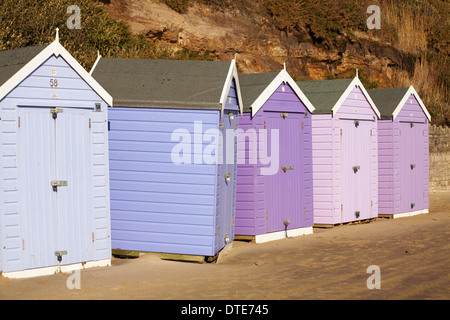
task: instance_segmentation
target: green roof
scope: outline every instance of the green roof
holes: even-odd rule
[[[118,58],[101,58],[94,70],[92,75],[100,84],[107,91],[112,95],[115,106],[132,107],[176,108],[197,109],[221,109],[220,99],[230,67],[230,62],[215,61],[183,60],[126,59]]]
[[[261,94],[277,76],[280,73],[276,72],[267,72],[269,73],[264,73],[244,74],[239,76],[239,79],[242,97],[243,103],[243,112],[251,112],[251,105]]]
[[[11,50],[0,51],[0,87],[6,82],[35,57],[49,45],[39,45],[41,46],[36,46],[20,48]]]
[[[315,108],[314,114],[325,114],[332,113],[333,108],[339,99],[354,79],[335,79],[333,80],[303,81],[298,81],[297,84]]]
[[[371,89],[367,91],[380,112],[381,116],[381,119],[392,119],[394,111],[401,101],[409,89],[410,88],[388,88],[386,89]]]

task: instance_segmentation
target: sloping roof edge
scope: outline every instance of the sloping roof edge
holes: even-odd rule
[[[304,104],[308,110],[312,113],[315,109],[310,101],[292,78],[284,68],[280,72],[265,89],[259,96],[251,105],[252,118],[261,109],[264,104],[270,97],[280,85],[282,83],[288,83],[294,91],[298,97]]]
[[[408,90],[394,111],[392,115],[394,121],[396,117],[397,117],[401,110],[403,106],[406,102],[411,94],[414,95],[423,111],[428,119],[428,121],[431,121],[431,116],[424,104],[419,95],[416,91],[413,86],[410,86]]]
[[[355,86],[359,87],[362,91],[365,97],[368,101],[371,107],[377,115],[379,120],[380,118],[381,120],[381,114],[367,91],[362,83],[358,77],[355,77],[353,80],[332,108],[332,112],[333,116],[338,112],[343,103],[351,92]]]
[[[107,93],[103,88],[74,58],[59,42],[58,38],[50,44],[26,64],[16,73],[0,87],[0,100],[1,100],[18,85],[30,74],[35,70],[52,55],[60,56],[64,58],[69,65],[79,74],[82,79],[86,81],[91,88],[109,105],[112,105],[112,96]]]

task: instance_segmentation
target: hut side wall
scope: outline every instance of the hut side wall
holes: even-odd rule
[[[225,245],[234,240],[235,232],[236,208],[237,161],[237,155],[238,153],[236,129],[239,128],[239,107],[235,82],[233,79],[230,87],[224,109],[224,113],[221,118],[223,125],[222,133],[223,141],[219,146],[219,150],[223,150],[223,161],[217,165],[217,174],[216,179],[217,187],[215,227],[216,237],[214,247],[214,254],[220,251]],[[230,180],[228,183],[223,177],[230,173]]]
[[[335,139],[334,134],[332,118],[331,114],[317,114],[312,116],[312,159],[313,165],[313,191],[314,197],[313,202],[314,224],[328,224],[334,222],[335,192],[339,194],[340,190],[335,187],[335,183],[341,178],[334,170],[339,167],[334,165],[335,161]]]
[[[209,256],[214,255],[216,204],[216,187],[217,167],[216,163],[204,164],[202,154],[203,150],[212,143],[212,147],[217,149],[218,136],[207,142],[199,135],[210,129],[218,130],[220,111],[215,111],[133,108],[117,108],[110,108],[110,168],[111,192],[112,249],[188,254]],[[177,131],[188,135],[189,139],[183,141],[185,149],[177,151],[177,154],[188,154],[187,163],[179,164],[174,163],[171,156],[173,149],[183,140],[178,136],[172,137],[172,133]],[[200,132],[194,134],[195,127]]]
[[[254,235],[266,233],[266,222],[264,198],[265,193],[264,184],[264,177],[259,174],[261,165],[258,159],[258,145],[250,143],[250,141],[255,141],[255,137],[250,134],[252,128],[257,135],[259,129],[263,128],[264,121],[262,112],[258,112],[252,119],[251,113],[244,113],[240,120],[239,127],[241,130],[238,139],[239,160],[237,168],[236,210],[236,226],[235,231],[236,235]],[[250,163],[250,154],[255,154],[256,160],[255,164]]]

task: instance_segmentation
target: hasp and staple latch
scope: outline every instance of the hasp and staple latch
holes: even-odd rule
[[[282,168],[283,172],[287,172],[287,170],[293,170],[296,168],[293,166],[282,166]]]
[[[63,111],[63,109],[56,108],[52,108],[51,110],[50,108],[50,112],[52,115],[53,119],[57,119],[57,115],[58,113],[62,113]]]
[[[58,262],[61,262],[62,261],[62,257],[63,255],[67,255],[67,251],[55,251],[54,253],[57,258]]]
[[[59,180],[53,180],[55,181],[51,181],[51,185],[53,189],[53,191],[57,191],[57,188],[61,186],[67,186],[67,181]]]

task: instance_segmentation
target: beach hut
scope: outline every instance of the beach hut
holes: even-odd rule
[[[313,81],[298,81],[298,85],[315,107],[312,117],[313,173],[313,196],[314,225],[328,227],[343,223],[365,220],[377,217],[378,213],[378,182],[377,124],[380,114],[378,110],[358,77],[352,79],[344,79]]]
[[[57,38],[52,44],[0,52],[0,105],[1,115],[0,138],[1,144],[0,169],[0,271],[4,276],[14,278],[36,276],[76,270],[81,268],[110,265],[111,256],[107,132],[107,106],[112,103],[111,97],[60,44]]]
[[[235,133],[242,108],[236,62],[206,61],[129,59],[99,58],[91,75],[114,97],[114,106],[109,109],[109,129],[112,237],[113,252],[159,252],[163,257],[184,260],[210,259],[234,239],[237,154],[237,140]]]
[[[421,99],[413,87],[405,88],[395,88],[367,90],[380,111],[381,119],[378,124],[379,196],[379,216],[396,218],[418,214],[428,213],[429,195],[429,154],[428,127],[431,117]]]
[[[294,236],[312,233],[313,220],[312,207],[312,155],[311,132],[311,113],[315,109],[285,69],[279,72],[240,75],[244,109],[243,117],[240,121],[239,140],[239,154],[237,186],[236,219],[236,234],[238,239],[251,239],[258,243]]]

